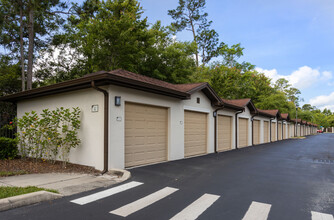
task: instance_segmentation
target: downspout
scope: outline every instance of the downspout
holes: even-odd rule
[[[223,107],[219,107],[221,108],[217,108],[213,113],[214,119],[214,147],[215,153],[218,153],[217,146],[217,114],[218,110],[222,110],[225,108]]]
[[[272,120],[276,119],[274,118],[270,118],[270,136],[269,134],[270,138],[270,143],[272,143],[272,137],[271,139],[272,135]]]
[[[279,132],[278,126],[279,122],[278,124],[279,121],[277,117],[276,124],[276,131],[277,135],[276,133],[277,137],[276,135],[277,142],[279,139],[278,130]]]
[[[252,146],[254,146],[254,126],[253,121],[255,116],[257,116],[257,114],[253,115],[251,118],[252,132]]]
[[[283,130],[284,122],[284,120],[282,118],[282,127],[281,125],[282,130],[281,128],[282,132],[281,131],[282,135],[281,137],[283,141],[284,140],[284,136],[283,132],[284,128]]]
[[[238,149],[238,141],[237,143],[238,139],[238,128],[237,123],[238,125],[237,115],[245,111],[243,109],[242,111],[236,112],[235,115],[235,149]]]
[[[101,173],[103,174],[107,172],[108,172],[108,135],[109,131],[108,127],[109,123],[109,93],[105,90],[100,88],[95,85],[95,81],[92,81],[91,84],[92,88],[104,94],[104,168],[102,172]]]

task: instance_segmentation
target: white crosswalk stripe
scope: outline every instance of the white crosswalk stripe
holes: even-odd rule
[[[312,216],[312,220],[334,220],[333,215],[329,214],[322,213],[318,212],[311,211]]]
[[[196,219],[208,208],[217,200],[218,200],[220,196],[216,195],[208,194],[204,194],[199,198],[184,209],[176,215],[169,220],[194,220]]]
[[[253,201],[245,215],[242,220],[265,220],[267,219],[271,208],[271,204],[261,203]]]
[[[123,217],[127,217],[127,216],[140,210],[164,198],[177,191],[178,189],[170,187],[166,187],[162,189],[147,196],[133,202],[129,204],[123,206],[117,209],[110,212],[112,214],[118,215]]]
[[[110,196],[127,190],[138,186],[143,184],[144,183],[133,181],[122,185],[111,188],[100,192],[96,193],[80,198],[73,200],[70,202],[75,203],[81,205],[85,205],[85,204],[93,202]]]

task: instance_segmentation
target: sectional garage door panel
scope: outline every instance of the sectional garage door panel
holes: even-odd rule
[[[255,145],[260,144],[260,121],[258,120],[254,120],[253,123],[253,130],[254,128],[253,134],[253,138],[254,138],[253,142]]]
[[[264,137],[263,135],[264,139],[264,143],[268,143],[269,141],[269,122],[268,121],[264,121]]]
[[[278,123],[278,140],[282,140],[282,124],[280,123]]]
[[[186,157],[205,154],[207,153],[207,113],[203,113],[190,111],[186,111],[184,112],[185,130],[184,129],[185,137],[185,153],[184,151],[185,157]]]
[[[219,115],[218,118],[218,151],[223,151],[230,150],[232,147],[232,117],[230,116],[225,116]]]
[[[239,132],[238,137],[239,135],[238,141],[239,139],[238,147],[240,148],[249,146],[248,145],[248,119],[240,118],[239,119]]]
[[[277,130],[276,123],[274,122],[272,122],[271,127],[271,141],[276,141],[276,128]]]
[[[126,103],[125,106],[125,166],[128,167],[153,163],[165,161],[167,160],[167,155],[168,115],[168,109],[159,107],[130,103]]]

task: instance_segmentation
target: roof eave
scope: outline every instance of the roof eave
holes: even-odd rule
[[[15,102],[24,99],[29,98],[33,98],[55,94],[65,92],[78,90],[92,87],[91,86],[91,81],[96,81],[98,86],[112,84],[126,87],[148,92],[152,92],[158,94],[172,97],[180,99],[189,99],[191,94],[158,86],[147,83],[125,78],[123,77],[111,75],[106,72],[101,72],[101,74],[90,76],[80,78],[59,83],[47,86],[37,88],[21,92],[6,96],[0,97],[0,101]]]
[[[196,87],[186,92],[192,94],[193,94],[198,91],[201,91],[211,100],[214,105],[219,105],[221,103],[221,99],[220,98],[210,85],[207,83],[203,83],[203,84]]]

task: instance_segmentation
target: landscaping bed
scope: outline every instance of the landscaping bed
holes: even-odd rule
[[[98,175],[102,172],[100,171],[88,166],[79,165],[77,164],[67,163],[65,168],[62,161],[57,161],[53,164],[47,161],[40,160],[36,162],[35,159],[31,159],[29,158],[25,159],[21,159],[4,160],[0,160],[0,176],[7,176],[27,174],[46,173],[82,173],[94,175]]]

